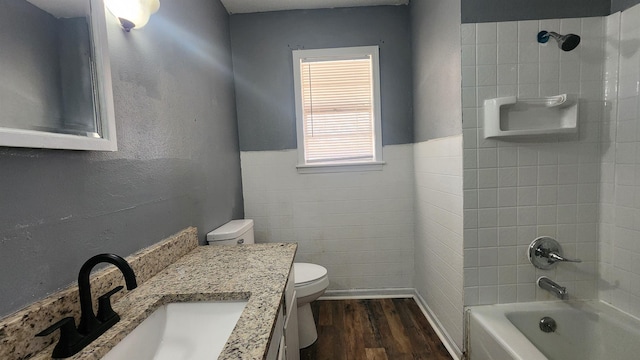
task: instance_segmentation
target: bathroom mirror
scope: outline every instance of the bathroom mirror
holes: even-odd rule
[[[117,150],[111,77],[107,45],[106,22],[103,0],[0,0],[0,146],[109,151]]]

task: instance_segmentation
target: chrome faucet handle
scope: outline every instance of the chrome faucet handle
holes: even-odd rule
[[[535,239],[530,245],[528,251],[528,256],[529,260],[536,268],[543,269],[551,269],[556,262],[571,262],[578,263],[582,261],[579,259],[572,259],[564,258],[561,254],[561,248],[559,243],[554,238],[543,236]]]
[[[555,252],[550,252],[548,255],[548,256],[551,261],[552,259],[554,263],[559,261],[562,262],[567,262],[580,263],[583,261],[579,259],[570,259],[562,257],[562,256]]]

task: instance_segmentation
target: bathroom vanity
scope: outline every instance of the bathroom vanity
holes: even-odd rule
[[[297,343],[297,334],[287,330],[289,315],[296,312],[293,296],[293,279],[292,266],[297,244],[257,244],[238,246],[198,246],[141,284],[135,289],[113,303],[113,309],[120,315],[121,320],[96,340],[70,359],[100,359],[159,307],[168,303],[232,300],[247,300],[246,305],[219,358],[224,359],[292,359],[286,354],[288,346],[293,349],[288,355],[298,354]],[[53,344],[36,354],[32,359],[50,359]],[[100,294],[94,293],[94,298]]]

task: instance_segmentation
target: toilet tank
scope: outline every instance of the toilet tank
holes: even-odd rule
[[[207,235],[207,241],[209,245],[227,245],[250,244],[254,244],[253,219],[243,219],[241,220],[232,220],[210,232]]]

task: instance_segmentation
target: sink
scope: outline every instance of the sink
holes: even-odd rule
[[[172,303],[160,307],[156,310],[104,356],[105,360],[117,360],[132,359],[141,360],[152,359],[156,360],[183,359],[187,360],[216,359],[222,351],[242,312],[248,301],[217,301],[209,302]]]

